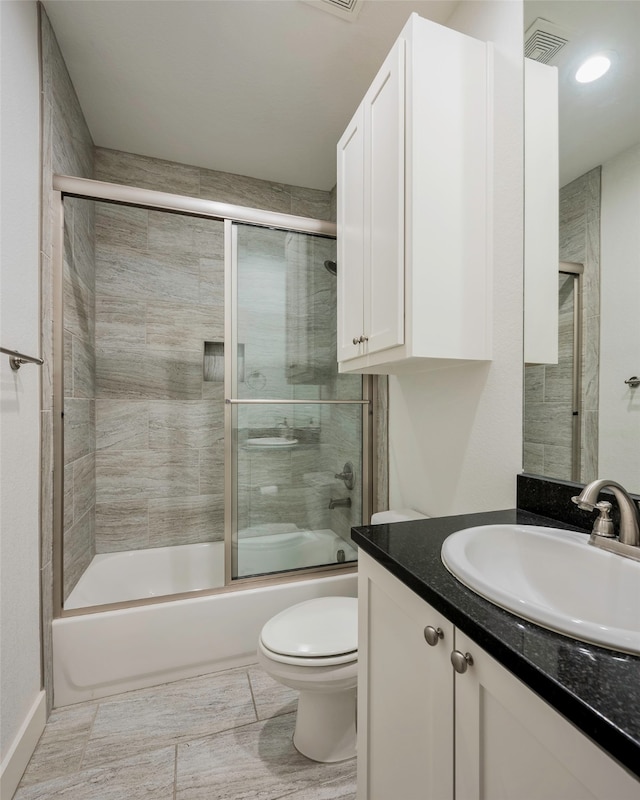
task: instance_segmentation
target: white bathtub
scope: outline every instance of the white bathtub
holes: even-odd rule
[[[224,585],[224,542],[208,543],[156,548],[95,555],[65,603],[65,609],[69,610],[86,607],[219,587]]]
[[[256,644],[260,629],[269,618],[290,605],[313,597],[343,595],[356,597],[357,585],[355,572],[271,585],[266,587],[231,591],[215,595],[164,602],[124,609],[60,618],[53,621],[53,655],[54,705],[61,706],[255,662]],[[108,555],[100,560],[95,574],[101,576],[92,593],[89,582],[82,590],[86,599],[80,604],[114,602],[104,598],[115,582],[105,576],[105,571],[115,570],[119,602],[126,584],[137,598],[167,593],[167,583],[160,587],[160,580],[182,587],[187,576],[210,579],[205,562],[215,555],[216,546],[189,545],[176,548],[156,549],[178,551],[173,566],[168,554],[146,551]],[[248,544],[248,558],[258,558],[263,572],[265,555],[272,558],[267,541],[271,536],[243,538],[241,548]],[[158,559],[153,570],[142,566],[145,554]],[[189,548],[200,564],[194,565],[184,548]],[[194,590],[203,586],[174,588],[169,592]],[[218,546],[218,564],[223,562],[220,542]],[[302,538],[299,544],[310,544],[309,536]],[[278,551],[283,540],[272,541]],[[323,536],[322,546],[326,548],[329,537]],[[141,589],[140,583],[149,579],[154,578]],[[293,532],[292,537],[302,533],[326,533],[322,532]]]
[[[65,603],[65,609],[70,610],[86,607],[215,588],[224,586],[224,542],[206,543],[156,548],[95,555]],[[293,525],[267,525],[241,532],[238,544],[233,546],[238,560],[238,575],[242,577],[355,560],[356,552],[354,547],[329,529],[316,531],[300,531]]]

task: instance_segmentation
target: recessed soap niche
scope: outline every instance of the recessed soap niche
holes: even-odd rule
[[[224,341],[212,342],[204,341],[203,368],[203,380],[206,382],[224,382]],[[237,362],[238,376],[238,381],[243,382],[245,378],[245,348],[244,344],[238,344]]]

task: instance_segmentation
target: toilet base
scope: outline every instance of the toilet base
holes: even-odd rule
[[[350,759],[356,755],[356,688],[330,693],[320,693],[312,691],[300,691],[293,744],[300,753],[311,760],[326,763],[336,762]]]

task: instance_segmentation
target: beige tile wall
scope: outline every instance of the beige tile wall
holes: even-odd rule
[[[96,354],[97,497],[96,542],[97,552],[207,541],[223,538],[223,385],[203,380],[203,342],[224,340],[223,228],[221,223],[99,203],[96,214],[96,257],[97,279],[96,328],[99,345]],[[320,397],[319,386],[297,385],[294,396],[281,351],[296,361],[289,348],[303,338],[312,348],[311,368],[335,358],[335,333],[326,329],[326,313],[335,309],[335,282],[321,266],[332,254],[333,243],[314,239],[298,260],[309,257],[323,269],[315,284],[303,288],[311,303],[306,309],[292,299],[291,285],[279,295],[270,268],[281,263],[287,247],[286,233],[248,230],[242,242],[243,257],[258,259],[243,277],[255,297],[240,316],[240,338],[246,346],[246,370],[260,372],[266,382],[256,397]],[[329,218],[335,205],[329,193],[263,181],[96,148],[96,178],[304,216]],[[305,473],[342,468],[342,454],[323,461],[321,443],[290,453],[253,453],[241,467],[240,528],[284,521],[308,527],[309,487],[303,486]],[[249,429],[273,429],[278,421],[271,409],[251,409],[243,424]],[[291,428],[308,424],[303,411],[286,411]],[[332,516],[324,511],[315,522],[329,528]],[[266,484],[279,486],[278,496],[261,493]],[[125,508],[132,512],[125,529],[113,521],[126,519]],[[357,458],[342,438],[339,444]],[[275,345],[273,336],[288,339]],[[296,335],[304,327],[304,338]]]
[[[224,412],[222,384],[205,383],[203,367],[204,342],[224,340],[224,293],[223,222],[101,203],[96,204],[96,473],[97,482],[96,549],[99,553],[218,540],[224,538],[223,456]],[[149,181],[155,161],[130,157],[119,160],[109,151],[111,165],[126,163],[128,172]],[[172,166],[157,171],[176,180],[176,188],[192,186],[193,169]],[[123,176],[110,174],[111,181],[121,182]]]
[[[93,142],[47,15],[40,4],[42,118],[42,207],[41,254],[42,352],[45,361],[42,372],[42,425],[41,572],[44,682],[49,708],[53,699],[51,625],[53,614],[53,478],[54,474],[53,407],[53,309],[52,244],[54,220],[52,216],[52,174],[62,173],[83,177],[93,177]],[[94,508],[94,373],[91,365],[94,339],[93,254],[93,217],[89,208],[82,209],[78,201],[71,201],[68,206],[65,230],[66,252],[64,298],[67,314],[65,322],[65,385],[69,394],[64,402],[68,440],[65,462],[65,514],[64,595],[68,594],[93,554]]]

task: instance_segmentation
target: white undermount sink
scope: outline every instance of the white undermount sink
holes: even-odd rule
[[[554,528],[522,525],[497,524],[464,529],[446,538],[442,548],[442,561],[449,571],[466,586],[493,603],[523,618],[549,629],[574,638],[640,656],[640,563],[588,545],[588,535]]]

